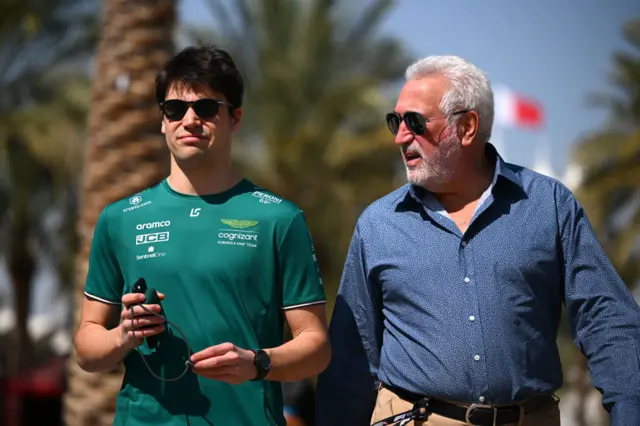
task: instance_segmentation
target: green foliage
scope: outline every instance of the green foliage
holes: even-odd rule
[[[5,242],[0,249],[6,251],[9,259],[18,259],[24,265],[33,265],[36,246],[50,254],[53,261],[59,264],[62,282],[71,283],[68,277],[72,270],[71,257],[74,247],[73,218],[75,214],[75,197],[76,175],[81,153],[81,138],[84,131],[89,98],[89,86],[88,67],[96,41],[98,0],[49,0],[17,1],[11,0],[0,3],[0,90],[3,95],[0,99],[0,220],[1,230],[11,231],[11,235],[0,235],[0,240]],[[29,274],[17,274],[17,260],[9,268],[19,305],[29,298]],[[55,211],[65,218],[56,229],[44,226],[46,217]],[[26,321],[22,312],[18,322]]]
[[[13,0],[0,4],[0,91],[4,94],[0,99],[0,169],[7,169],[7,141],[15,137],[27,147],[30,155],[50,169],[49,175],[67,181],[72,178],[70,171],[78,164],[76,156],[79,151],[78,134],[83,125],[88,101],[88,73],[82,69],[83,64],[87,69],[96,42],[97,14],[98,0],[37,0],[26,2]],[[34,188],[42,187],[41,182],[34,182],[35,187],[16,184],[25,180],[13,179],[5,175],[5,180],[12,180],[11,187],[4,186],[5,190],[35,192]]]
[[[44,101],[32,103],[0,118],[3,125],[0,128],[0,141],[6,141],[13,135],[21,140],[35,157],[49,170],[55,183],[65,186],[76,179],[78,165],[81,163],[82,147],[82,138],[84,134],[86,116],[89,106],[90,92],[89,76],[77,76],[71,77],[63,76],[58,78],[44,81],[53,88],[54,96]]]
[[[79,162],[80,140],[83,129],[88,97],[88,77],[82,66],[88,64],[95,42],[97,0],[44,0],[22,1],[11,0],[0,3],[0,148],[0,232],[1,250],[6,252],[16,315],[16,325],[6,367],[11,375],[17,375],[31,362],[34,351],[27,332],[31,287],[36,265],[36,249],[49,254],[49,261],[56,264],[61,283],[70,283],[73,269],[72,255],[75,248],[74,215],[75,171]],[[50,225],[57,212],[58,225]]]
[[[52,73],[59,74],[85,74],[97,39],[97,23],[98,0],[39,0],[27,1],[11,0],[0,4],[0,87],[3,95],[0,101],[0,117],[24,105],[50,99],[56,95],[56,86],[48,84]]]
[[[613,57],[613,68],[609,79],[616,94],[600,94],[593,96],[592,100],[599,105],[608,107],[611,112],[613,122],[620,126],[624,126],[628,129],[637,127],[640,123],[640,17],[627,23],[623,28],[623,35],[629,46],[629,50],[614,52]]]
[[[576,194],[585,207],[601,242],[622,277],[629,286],[640,282],[640,79],[640,18],[626,24],[622,32],[631,47],[630,51],[616,52],[613,56],[613,68],[611,81],[615,95],[599,95],[596,99],[609,108],[611,118],[608,127],[585,138],[578,143],[574,155],[576,159],[585,169],[585,179]]]
[[[384,97],[383,90],[399,81],[410,61],[399,41],[379,35],[379,26],[393,3],[387,0],[378,0],[357,11],[340,10],[333,2],[321,0],[302,2],[293,0],[235,1],[228,8],[221,2],[210,0],[208,4],[218,23],[215,33],[200,29],[190,30],[190,39],[200,43],[212,42],[229,50],[245,78],[247,87],[242,125],[234,152],[234,159],[250,178],[296,203],[304,210],[311,229],[324,278],[330,293],[335,290],[356,218],[367,204],[391,190],[400,164],[399,155],[384,121],[384,112],[392,108],[393,101]]]

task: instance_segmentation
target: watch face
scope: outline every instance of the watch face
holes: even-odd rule
[[[270,369],[270,363],[271,365],[270,359],[267,354],[263,351],[258,351],[256,355],[256,363],[259,367],[259,368],[263,370],[267,370]]]
[[[271,365],[271,361],[269,357],[265,351],[261,350],[254,351],[255,355],[254,362],[257,372],[257,376],[253,380],[263,380],[267,376],[270,371]]]

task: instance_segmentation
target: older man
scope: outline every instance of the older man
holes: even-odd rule
[[[562,371],[556,340],[563,302],[567,309],[576,345],[588,358],[593,381],[603,394],[603,406],[610,412],[612,426],[640,425],[640,309],[598,244],[585,212],[569,190],[556,180],[504,161],[489,142],[494,114],[493,96],[489,81],[482,71],[459,57],[437,56],[423,59],[410,66],[394,110],[385,117],[406,166],[408,184],[372,203],[359,218],[353,235],[330,328],[333,360],[318,382],[318,420],[320,426],[407,424],[438,426],[477,425],[559,426],[559,409],[554,393],[562,384]]]

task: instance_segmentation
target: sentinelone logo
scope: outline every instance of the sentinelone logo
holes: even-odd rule
[[[147,250],[147,254],[141,255],[137,255],[135,260],[139,260],[153,258],[162,257],[166,256],[166,253],[162,252],[155,252],[155,248],[154,246],[150,246]]]

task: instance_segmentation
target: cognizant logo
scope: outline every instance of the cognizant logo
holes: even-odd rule
[[[137,230],[152,229],[158,228],[167,227],[171,225],[171,222],[168,220],[164,220],[166,221],[153,222],[135,225]]]
[[[253,233],[249,234],[250,233],[230,232],[221,232],[218,234],[218,238],[230,241],[238,240],[253,241],[257,242],[258,235]]]

